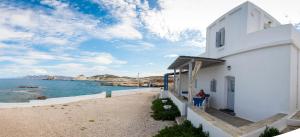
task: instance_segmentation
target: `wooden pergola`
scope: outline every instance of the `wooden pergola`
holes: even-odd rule
[[[225,61],[225,60],[220,59],[208,58],[193,56],[180,56],[167,68],[174,71],[174,91],[177,92],[180,96],[181,88],[181,75],[184,69],[185,70],[188,72],[188,102],[190,103],[192,102],[192,98],[194,91],[193,87],[192,86],[194,83],[200,68],[204,68],[226,62]],[[179,80],[178,86],[176,86],[177,80],[176,76],[177,78],[178,76]],[[179,73],[176,71],[179,70]]]

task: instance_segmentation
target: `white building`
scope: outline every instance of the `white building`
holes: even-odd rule
[[[281,113],[288,116],[296,112],[300,107],[300,59],[299,51],[300,47],[300,34],[291,24],[283,25],[263,10],[250,2],[246,2],[228,12],[219,18],[207,27],[206,40],[206,51],[198,57],[184,56],[179,57],[167,68],[173,70],[178,73],[175,77],[175,94],[171,91],[169,95],[178,106],[183,115],[184,115],[196,125],[200,123],[204,125],[204,129],[211,130],[212,127],[205,125],[205,121],[201,120],[201,115],[194,115],[195,112],[189,104],[177,96],[176,99],[176,92],[179,96],[182,91],[188,91],[189,95],[188,99],[190,104],[194,95],[202,88],[208,94],[210,94],[209,101],[209,106],[216,109],[228,109],[234,111],[236,117],[255,122],[262,121]],[[287,124],[283,122],[276,126],[282,130]],[[210,132],[213,137],[220,134]],[[239,135],[251,134],[249,132],[240,133]],[[261,129],[257,128],[257,134]]]

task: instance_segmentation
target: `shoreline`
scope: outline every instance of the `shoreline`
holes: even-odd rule
[[[44,106],[53,105],[69,103],[81,101],[85,100],[96,99],[102,99],[106,98],[106,92],[100,92],[102,93],[86,95],[74,96],[66,97],[50,98],[43,100],[30,100],[29,102],[11,103],[0,103],[0,109],[3,108],[21,108],[25,107]],[[160,88],[136,88],[138,89],[120,90],[115,90],[111,91],[111,97],[118,96],[132,95],[134,94],[146,92],[159,92],[160,90]]]

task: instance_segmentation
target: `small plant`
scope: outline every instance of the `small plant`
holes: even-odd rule
[[[270,127],[266,127],[266,129],[264,131],[259,137],[271,137],[275,136],[280,135],[280,133],[278,129],[273,127],[269,128]]]
[[[175,120],[176,117],[180,116],[180,113],[177,107],[172,101],[173,100],[167,99],[157,99],[153,101],[152,104],[151,108],[153,112],[152,117],[156,120]],[[165,109],[164,107],[165,105],[169,105],[170,107],[169,109]],[[162,101],[162,100],[167,100],[164,104]]]
[[[209,133],[203,131],[201,124],[199,128],[195,128],[191,123],[191,122],[186,120],[180,125],[175,125],[171,127],[167,127],[163,129],[156,135],[153,137],[209,137]]]

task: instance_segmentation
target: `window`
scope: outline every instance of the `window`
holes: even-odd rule
[[[210,86],[210,91],[212,92],[216,92],[217,81],[214,79],[212,81],[211,79]]]
[[[225,45],[225,28],[221,28],[220,30],[216,32],[216,46],[217,48],[222,47]]]

